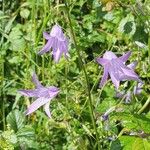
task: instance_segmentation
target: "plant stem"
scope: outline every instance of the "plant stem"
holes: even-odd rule
[[[141,114],[149,104],[150,102],[150,96],[142,107],[137,113],[137,114]]]
[[[1,55],[3,56],[0,56],[1,65],[0,63],[1,67],[1,70],[0,68],[1,74],[0,74],[2,78],[2,86],[0,88],[1,89],[0,94],[1,99],[2,103],[1,107],[2,113],[1,111],[2,115],[3,128],[4,132],[6,128],[6,124],[5,120],[6,122],[5,118],[6,120],[5,111],[5,105],[7,102],[6,101],[6,97],[4,92],[5,80],[5,55]],[[0,41],[0,49],[4,49],[2,47],[2,45],[4,42],[4,38],[3,35]],[[5,5],[3,0],[2,5],[2,10],[4,14],[5,12]],[[2,28],[4,32],[4,25],[2,22]]]
[[[73,28],[69,12],[69,9],[67,4],[65,0],[66,11],[67,9],[67,15],[71,31],[71,32],[73,39],[74,43],[77,53],[80,65],[83,70],[85,76],[87,87],[88,100],[88,104],[90,112],[92,122],[94,130],[95,130],[97,144],[98,146],[98,150],[100,150],[99,136],[96,128],[96,123],[94,114],[92,102],[91,94],[90,90],[91,91],[88,77],[86,69],[81,57],[80,51],[78,46],[77,43],[74,31],[73,32]]]

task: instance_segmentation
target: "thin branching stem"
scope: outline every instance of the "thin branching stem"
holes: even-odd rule
[[[65,3],[66,8],[67,12],[67,15],[68,19],[71,32],[74,43],[77,53],[80,65],[83,70],[85,76],[87,87],[88,100],[88,104],[90,112],[92,122],[94,130],[95,130],[97,144],[98,146],[98,150],[100,150],[99,136],[97,130],[96,126],[96,122],[94,114],[94,111],[92,103],[91,92],[89,91],[91,91],[90,87],[89,80],[85,66],[82,60],[82,59],[79,48],[77,43],[75,34],[73,28],[71,19],[68,6],[66,2]]]

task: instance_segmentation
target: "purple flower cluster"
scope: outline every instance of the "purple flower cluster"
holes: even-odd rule
[[[39,82],[35,73],[34,73],[32,77],[32,80],[36,87],[34,90],[19,90],[19,93],[25,96],[30,97],[35,97],[36,99],[28,108],[26,112],[26,115],[28,115],[32,113],[38,109],[40,107],[44,105],[44,109],[48,117],[51,118],[51,114],[49,109],[49,105],[51,100],[58,95],[59,91],[59,89],[54,86],[46,87],[45,87]],[[63,53],[66,59],[67,59],[69,55],[68,52],[68,44],[69,44],[68,40],[63,33],[63,32],[60,26],[56,24],[56,25],[53,26],[51,31],[50,34],[43,32],[43,35],[46,40],[48,40],[46,44],[46,45],[37,53],[41,55],[51,50],[52,48],[52,54],[55,62],[58,63]]]
[[[134,71],[135,68],[137,64],[138,63],[134,62],[128,65],[125,64],[131,54],[131,52],[130,51],[120,57],[117,57],[114,53],[110,51],[106,51],[103,56],[102,58],[97,58],[97,62],[104,67],[104,72],[102,78],[100,82],[100,87],[104,86],[104,85],[108,79],[109,75],[117,91],[120,85],[120,81],[130,80],[134,80],[138,82],[137,86],[134,87],[134,94],[138,94],[141,92],[142,84],[143,84],[139,77]],[[48,87],[44,87],[39,81],[36,74],[34,73],[32,77],[32,80],[35,85],[35,89],[29,90],[19,90],[19,93],[23,95],[29,97],[33,97],[37,99],[27,108],[26,115],[28,115],[34,112],[40,107],[44,105],[44,109],[46,113],[49,118],[51,117],[51,113],[50,112],[49,107],[51,100],[57,96],[60,91],[57,87],[53,86]],[[50,34],[49,34],[45,32],[43,34],[44,37],[47,41],[46,45],[37,53],[41,55],[51,50],[52,48],[52,55],[54,59],[54,60],[57,64],[64,53],[65,58],[67,59],[69,55],[68,52],[68,43],[69,45],[68,39],[64,34],[61,28],[58,24],[57,24],[52,27]],[[107,120],[109,113],[113,110],[109,110],[102,116],[103,120]],[[126,99],[130,100],[130,94],[129,92],[125,94],[122,95],[126,96]],[[122,96],[117,96],[119,97],[123,96],[121,95]]]

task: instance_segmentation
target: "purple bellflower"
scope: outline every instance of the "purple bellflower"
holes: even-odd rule
[[[67,59],[69,55],[68,52],[68,40],[63,33],[63,32],[60,26],[56,24],[56,25],[53,26],[51,30],[50,34],[49,34],[45,32],[43,32],[43,35],[46,40],[48,40],[48,43],[47,41],[46,45],[37,53],[41,55],[49,51],[50,51],[51,47],[52,49],[52,54],[54,59],[56,63],[58,63],[62,54],[64,53],[65,58]]]
[[[110,51],[106,51],[102,58],[97,58],[97,62],[103,66],[104,68],[104,73],[100,83],[100,87],[102,87],[104,85],[108,78],[108,76],[109,74],[112,81],[116,88],[117,89],[119,88],[120,82],[120,81],[131,80],[135,80],[139,82],[143,82],[139,79],[139,77],[134,71],[134,69],[137,63],[135,62],[132,63],[126,66],[125,64],[131,54],[131,52],[130,51],[123,55],[124,56],[118,57],[114,54],[114,53]]]
[[[134,95],[138,95],[142,92],[143,88],[142,90],[144,83],[140,83],[142,82],[138,83],[135,87],[134,85],[134,92],[133,90]]]
[[[130,91],[121,91],[123,92],[116,91],[116,96],[114,97],[124,99],[125,104],[127,104],[131,102],[132,96],[132,92]]]
[[[38,109],[40,107],[44,105],[44,109],[49,118],[51,118],[51,114],[49,108],[50,101],[55,97],[56,97],[59,92],[59,89],[53,86],[47,87],[45,87],[39,82],[37,77],[35,73],[34,73],[32,77],[32,80],[36,87],[35,89],[31,90],[19,90],[18,92],[23,95],[29,97],[35,97],[36,99],[28,108],[26,112],[26,115],[28,115],[32,113]]]

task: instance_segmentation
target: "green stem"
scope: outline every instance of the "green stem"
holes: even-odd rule
[[[88,77],[87,72],[81,57],[80,51],[78,47],[75,35],[72,24],[69,12],[69,9],[67,4],[65,0],[65,4],[67,12],[68,19],[71,31],[71,32],[73,39],[74,43],[77,53],[80,65],[83,70],[85,76],[87,87],[88,100],[88,104],[90,112],[92,122],[94,130],[95,130],[97,144],[98,146],[98,150],[100,150],[99,136],[97,131],[95,118],[93,108],[91,94],[90,90],[91,91]]]
[[[146,109],[150,102],[150,96],[142,107],[137,113],[137,114],[141,114],[145,109],[145,107]]]
[[[2,87],[0,87],[2,89],[0,93],[0,94],[2,101],[2,107],[1,105],[2,109],[1,107],[2,111],[2,116],[3,128],[4,132],[6,128],[6,121],[5,123],[6,119],[5,121],[6,118],[5,113],[5,109],[6,99],[4,91],[5,79],[5,57],[3,54],[0,58],[2,62],[1,64],[1,68],[0,72],[1,70],[2,82]],[[0,50],[2,47],[3,42],[4,44],[4,37],[2,36],[0,43]],[[2,4],[2,10],[4,14],[5,11],[5,7],[4,0]],[[2,23],[2,31],[4,31],[4,23]]]

